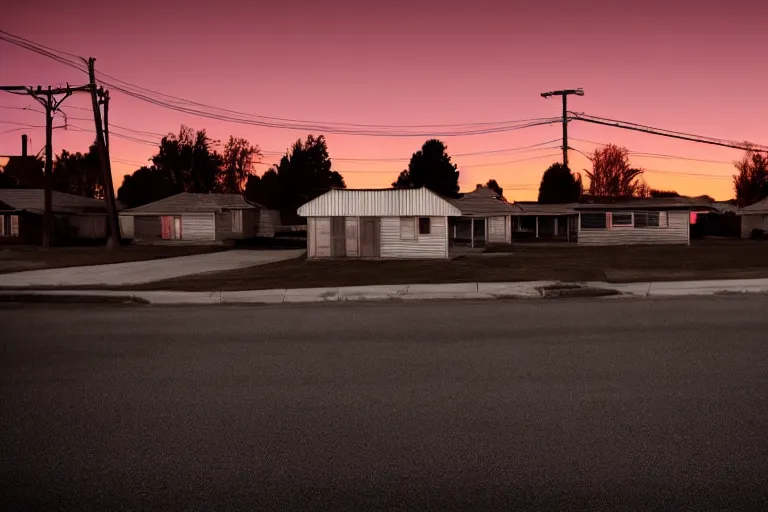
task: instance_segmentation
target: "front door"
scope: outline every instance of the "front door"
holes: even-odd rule
[[[346,246],[345,217],[332,217],[331,235],[332,241],[332,257],[346,257]]]
[[[361,257],[379,257],[379,219],[372,217],[362,217],[360,220],[360,253]]]

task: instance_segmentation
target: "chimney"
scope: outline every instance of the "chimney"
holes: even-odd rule
[[[27,156],[27,144],[28,140],[26,134],[22,134],[21,138],[22,142],[22,156],[25,157]]]

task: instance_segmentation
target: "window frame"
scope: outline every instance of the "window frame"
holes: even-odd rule
[[[431,217],[417,217],[417,230],[418,228],[417,236],[426,235],[431,235]],[[426,220],[426,231],[422,231],[422,223]]]
[[[619,211],[611,212],[610,229],[630,229],[634,227],[634,212]],[[616,224],[614,221],[616,215],[622,216],[629,215],[629,222]]]
[[[581,212],[579,215],[579,230],[598,231],[605,230],[609,229],[608,218],[608,212],[603,211],[601,212]],[[583,223],[584,217],[591,215],[602,215],[604,224],[602,227],[585,227]]]
[[[662,228],[667,226],[662,225],[661,218],[661,211],[650,211],[645,211],[633,212],[635,215],[635,219],[638,219],[638,213],[640,218],[645,218],[646,220],[645,225],[638,226],[635,220],[635,229],[657,229]],[[651,215],[655,215],[656,223],[657,224],[653,225],[647,222],[651,217]]]

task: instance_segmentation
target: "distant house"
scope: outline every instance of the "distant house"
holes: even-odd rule
[[[102,200],[84,197],[53,191],[52,196],[53,228],[52,234],[54,243],[66,243],[78,240],[96,240],[105,238],[107,222],[106,208]],[[0,189],[0,244],[18,244],[37,245],[42,243],[44,205],[44,189]]]
[[[233,240],[260,237],[273,237],[279,221],[279,212],[266,209],[257,204],[249,203],[240,194],[228,194],[180,193],[161,200],[134,208],[121,211],[119,216],[121,229],[124,238],[133,239],[139,242],[168,242],[177,241],[207,243],[220,243]]]
[[[560,241],[585,245],[690,244],[690,225],[692,212],[705,212],[713,209],[706,201],[694,198],[672,197],[670,198],[628,199],[611,200],[607,198],[591,199],[594,202],[559,204],[515,203],[522,211],[513,214],[513,239],[527,239]]]
[[[752,205],[739,209],[738,214],[741,218],[741,238],[751,238],[754,231],[768,233],[768,199],[765,199]]]
[[[298,215],[307,218],[308,258],[345,257],[384,258],[449,258],[449,217],[462,217],[462,211],[448,200],[425,188],[414,189],[385,189],[367,190],[333,189],[300,207],[297,211]]]
[[[450,200],[461,212],[461,217],[453,219],[449,222],[451,239],[455,245],[468,245],[473,247],[496,243],[509,244],[512,240],[511,214],[520,212],[520,208],[508,202],[494,191],[482,185],[477,185],[475,190],[465,194],[460,199]]]

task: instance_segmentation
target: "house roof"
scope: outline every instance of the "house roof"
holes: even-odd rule
[[[385,189],[375,190],[333,189],[301,206],[297,211],[298,215],[303,217],[346,216],[371,216],[375,217],[390,216],[461,216],[462,212],[449,200],[423,187],[416,189]]]
[[[555,204],[526,203],[516,202],[516,206],[521,210],[517,215],[530,215],[547,216],[570,215],[577,214],[575,207],[579,205],[575,203]]]
[[[704,211],[713,209],[709,200],[702,198],[680,197],[670,197],[668,198],[645,198],[629,199],[614,203],[605,202],[585,203],[580,203],[574,207],[578,210],[624,210],[647,209],[682,209]]]
[[[509,203],[495,192],[487,187],[478,184],[475,190],[465,194],[462,198],[450,200],[453,204],[461,210],[462,216],[466,216],[481,217],[499,215],[508,215],[516,213],[520,211],[519,207],[513,204]]]
[[[768,214],[768,198],[763,200],[749,206],[744,207],[738,210],[740,215],[759,214]]]
[[[258,204],[247,202],[240,194],[190,193],[183,192],[148,204],[122,211],[121,214],[132,215],[141,215],[154,214],[161,215],[199,213],[215,213],[227,209],[243,209],[260,208]]]
[[[44,213],[44,189],[0,189],[0,202],[15,210],[37,213]],[[91,212],[104,213],[106,209],[103,200],[79,196],[60,192],[52,191],[52,212],[57,213],[74,213]]]

